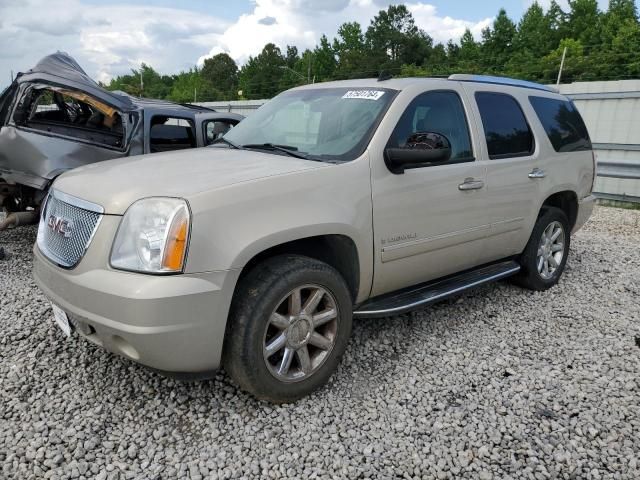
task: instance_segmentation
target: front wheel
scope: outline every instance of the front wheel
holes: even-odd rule
[[[526,288],[539,291],[547,289],[556,284],[562,274],[566,264],[570,245],[570,231],[569,224],[566,214],[560,209],[553,207],[545,207],[535,224],[532,234],[526,247],[519,260],[521,267],[521,272],[514,279],[515,283]]]
[[[347,285],[338,272],[330,266],[314,259],[297,255],[283,255],[268,260],[258,265],[240,281],[234,298],[225,341],[223,361],[226,370],[238,385],[258,398],[280,403],[297,400],[324,384],[335,370],[346,348],[351,331],[352,315],[352,302]]]

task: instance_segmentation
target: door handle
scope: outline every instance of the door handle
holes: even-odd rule
[[[528,175],[529,178],[534,179],[544,178],[546,177],[546,173],[542,170],[536,167],[531,171]]]
[[[458,185],[458,189],[462,191],[473,190],[475,190],[480,189],[484,187],[484,182],[481,180],[475,180],[475,179],[471,177],[464,179],[464,182]]]

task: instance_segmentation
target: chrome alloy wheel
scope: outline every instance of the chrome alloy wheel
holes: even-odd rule
[[[537,270],[541,277],[546,280],[551,279],[562,262],[565,252],[565,232],[561,223],[556,220],[547,226],[543,232],[537,250]]]
[[[265,331],[263,343],[263,356],[270,373],[279,380],[287,383],[300,381],[307,378],[318,370],[327,359],[336,342],[339,318],[339,312],[335,298],[328,290],[318,285],[304,285],[289,292],[279,303],[271,314]]]

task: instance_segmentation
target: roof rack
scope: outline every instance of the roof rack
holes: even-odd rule
[[[516,79],[505,77],[483,75],[463,74],[453,74],[448,77],[449,80],[460,81],[484,83],[493,84],[514,86],[558,93],[558,89],[545,85],[539,83]]]

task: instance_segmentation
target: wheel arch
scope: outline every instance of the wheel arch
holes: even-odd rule
[[[555,207],[561,209],[566,214],[569,221],[570,231],[572,231],[577,219],[578,211],[578,197],[575,191],[571,190],[562,190],[549,195],[543,202],[539,210],[539,216],[546,207]]]
[[[349,235],[341,234],[326,234],[303,237],[272,245],[252,254],[244,263],[239,277],[238,282],[257,265],[267,259],[278,255],[289,254],[303,255],[327,263],[338,271],[347,283],[353,302],[355,303],[362,287],[360,278],[361,274],[360,256],[355,242]]]

